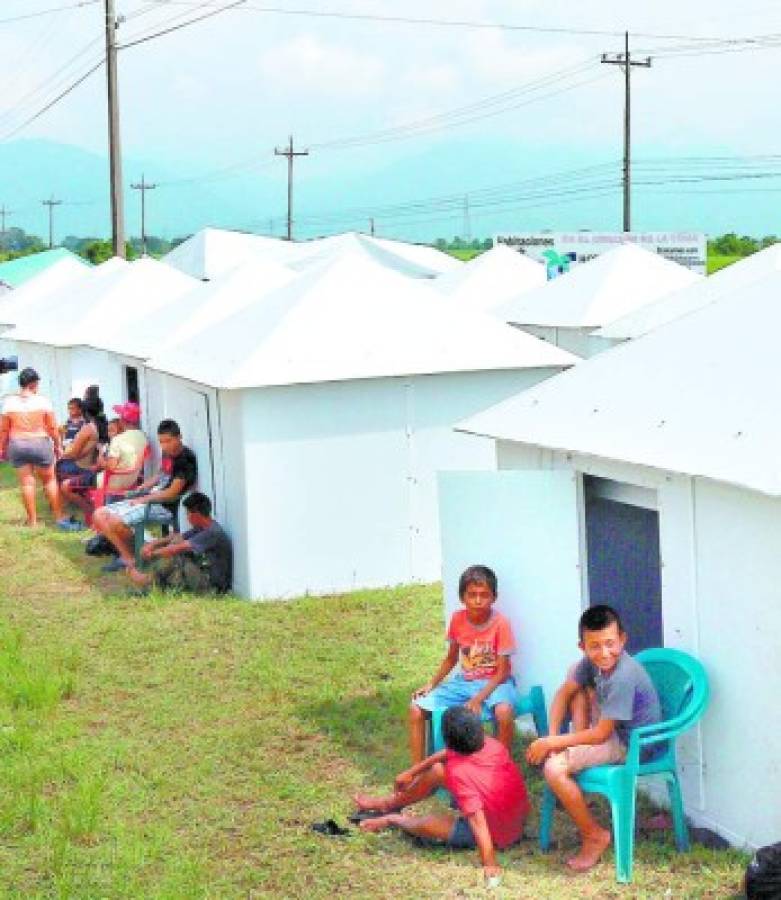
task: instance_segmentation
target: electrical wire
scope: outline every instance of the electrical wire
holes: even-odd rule
[[[0,25],[14,23],[32,19],[51,14],[73,10],[97,4],[101,0],[79,0],[81,1],[73,4],[45,9],[30,13],[21,14],[6,18],[0,20]]]

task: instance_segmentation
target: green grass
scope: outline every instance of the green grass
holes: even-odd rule
[[[348,796],[357,789],[383,787],[406,762],[404,716],[409,692],[430,674],[442,650],[441,596],[438,586],[404,587],[281,604],[161,597],[129,599],[123,579],[100,577],[98,561],[83,557],[79,536],[19,528],[21,508],[7,469],[0,468],[0,840],[1,897],[80,898],[460,898],[485,897],[474,854],[420,848],[397,834],[330,840],[310,832],[310,822],[332,816],[342,820],[350,807]],[[611,857],[585,878],[568,877],[561,862],[574,843],[573,831],[557,813],[557,851],[544,857],[535,849],[536,817],[529,824],[530,840],[501,856],[506,878],[497,898],[667,897],[710,898],[735,896],[745,861],[741,854],[697,850],[684,856],[674,853],[667,838],[644,838],[638,846],[635,885],[625,890],[615,885]],[[539,796],[540,779],[529,775],[532,793]]]
[[[455,249],[450,248],[445,251],[452,256],[463,261],[469,261],[485,251],[473,248]]]
[[[737,255],[720,255],[709,252],[707,262],[708,274],[712,274],[744,258]]]

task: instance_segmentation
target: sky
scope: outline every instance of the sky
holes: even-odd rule
[[[291,136],[311,154],[296,162],[295,217],[299,234],[368,227],[373,212],[378,233],[419,239],[543,227],[620,229],[623,80],[618,67],[599,64],[600,53],[622,51],[624,29],[632,32],[632,54],[653,56],[652,67],[633,70],[634,227],[655,229],[697,228],[772,233],[781,162],[755,159],[776,152],[779,129],[776,85],[781,74],[781,45],[728,54],[700,39],[781,34],[781,4],[747,0],[739,14],[724,0],[603,1],[471,0],[249,0],[242,6],[120,52],[119,74],[125,187],[143,173],[160,186],[150,195],[150,231],[171,235],[208,224],[280,233],[286,209],[286,163],[273,152]],[[67,198],[72,227],[100,227],[106,220],[106,88],[103,68],[30,124],[27,120],[98,61],[103,51],[103,2],[15,21],[11,19],[75,3],[79,0],[4,0],[0,7],[0,200],[24,208],[17,222],[41,233],[39,198],[56,189]],[[230,0],[116,0],[121,44],[225,6]],[[69,184],[67,153],[44,153],[34,175],[21,164],[36,159],[43,140],[96,155]],[[350,14],[550,28],[550,32],[350,19]],[[752,166],[752,181],[696,182],[703,174],[731,176],[744,165]],[[127,190],[129,228],[137,228],[138,195]],[[284,14],[303,9],[342,16]],[[428,124],[375,136],[422,120]],[[457,116],[429,119],[465,107]],[[569,34],[584,29],[605,34]]]

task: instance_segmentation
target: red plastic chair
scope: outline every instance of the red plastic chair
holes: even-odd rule
[[[127,494],[136,490],[139,484],[143,481],[145,463],[151,458],[151,446],[147,443],[139,463],[134,469],[116,469],[103,472],[103,484],[99,487],[88,488],[84,489],[85,498],[91,503],[92,511],[102,506],[106,505],[107,498],[116,499],[121,499]],[[121,487],[111,488],[110,483],[113,478],[135,476],[130,484],[126,484]],[[87,527],[91,527],[92,521],[92,512],[85,515]]]

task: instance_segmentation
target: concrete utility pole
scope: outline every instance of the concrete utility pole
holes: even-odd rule
[[[141,234],[142,256],[147,256],[146,239],[145,214],[145,196],[147,191],[157,188],[157,184],[146,183],[143,173],[140,183],[131,184],[131,188],[140,191],[141,201]]]
[[[0,207],[0,240],[5,237],[6,227],[6,218],[14,213],[13,211],[8,209],[4,205]]]
[[[625,31],[625,50],[623,54],[613,54],[603,53],[601,59],[602,64],[620,65],[623,69],[625,78],[624,133],[623,189],[623,232],[631,232],[631,72],[632,66],[650,68],[652,61],[649,56],[639,60],[632,60],[629,49],[629,33]]]
[[[48,243],[49,249],[53,249],[53,211],[54,207],[62,204],[62,200],[55,200],[53,194],[50,199],[42,201],[42,205],[49,207],[48,208],[49,224],[49,239]]]
[[[105,0],[106,64],[107,75],[110,177],[112,240],[113,254],[122,258],[126,257],[122,169],[117,78],[117,58],[116,33],[118,26],[115,10],[115,0]]]
[[[282,150],[275,148],[274,155],[287,157],[288,163],[288,200],[287,223],[287,240],[292,242],[292,209],[293,187],[293,162],[295,157],[309,156],[309,151],[294,151],[293,142],[293,137],[290,135],[288,148]]]

